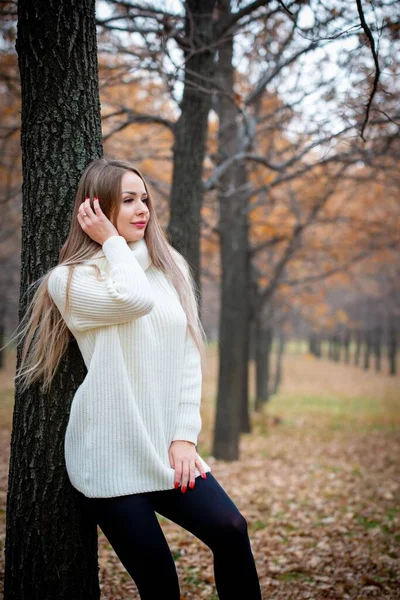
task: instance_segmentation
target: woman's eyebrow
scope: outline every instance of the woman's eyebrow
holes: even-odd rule
[[[137,193],[132,191],[124,191],[121,193],[126,194],[130,194],[134,196],[137,196]],[[147,192],[143,192],[142,195],[147,195]]]

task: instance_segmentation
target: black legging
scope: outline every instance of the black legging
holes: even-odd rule
[[[249,600],[261,600],[261,592],[247,529],[247,521],[212,474],[208,471],[206,480],[196,476],[194,488],[182,493],[180,488],[108,498],[88,498],[79,494],[89,515],[94,518],[137,586],[142,600],[180,600],[180,592],[175,563],[164,535],[156,516],[155,511],[183,527],[204,542],[213,551],[215,583],[220,600],[244,599]]]

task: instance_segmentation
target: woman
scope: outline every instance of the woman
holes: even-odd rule
[[[173,558],[157,519],[156,512],[177,523],[198,537],[213,551],[215,580],[220,599],[260,600],[261,594],[245,519],[212,474],[209,466],[197,453],[197,438],[201,428],[200,407],[205,336],[198,314],[195,286],[187,262],[166,240],[153,207],[148,189],[140,172],[127,162],[100,159],[92,161],[82,175],[77,191],[70,233],[60,253],[59,264],[43,277],[30,305],[29,318],[21,333],[25,338],[22,363],[17,375],[24,387],[42,377],[42,390],[48,390],[71,333],[76,339],[88,371],[72,402],[64,445],[67,473],[88,515],[93,516],[136,584],[142,600],[180,600],[179,582]]]

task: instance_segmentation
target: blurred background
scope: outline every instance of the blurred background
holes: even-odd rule
[[[167,1],[141,2],[106,0],[96,2],[98,59],[104,155],[133,161],[149,182],[162,226],[182,251],[189,246],[181,240],[184,221],[171,220],[172,206],[188,210],[187,187],[200,204],[199,264],[194,249],[187,252],[201,291],[201,317],[208,337],[208,371],[204,378],[200,451],[248,519],[265,598],[398,598],[399,564],[399,383],[397,350],[400,330],[400,233],[399,114],[400,16],[396,1],[359,2],[305,0],[294,2],[230,1],[214,2],[213,10],[193,12],[194,2]],[[0,336],[6,342],[18,323],[21,250],[22,180],[20,144],[20,82],[16,50],[17,2],[2,2],[0,60]],[[187,598],[212,598],[212,569],[198,569],[198,555],[209,550],[188,534],[160,518],[173,550]],[[0,353],[1,501],[5,508],[8,453],[11,431],[15,350],[8,348]],[[101,537],[101,573],[104,598],[128,598],[137,592]],[[193,154],[193,174],[179,170],[186,153]],[[191,126],[201,110],[205,115],[202,129]],[[232,389],[237,391],[236,402],[231,404]],[[200,156],[201,174],[194,162]]]

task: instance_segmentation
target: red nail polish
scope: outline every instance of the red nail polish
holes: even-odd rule
[[[195,483],[194,482],[190,482],[189,485],[190,488],[193,489],[195,485]]]
[[[201,476],[203,479],[206,479],[207,477],[205,473],[202,473]]]
[[[187,488],[188,487],[184,486],[182,488],[182,493],[185,493]]]
[[[175,489],[179,488],[179,483],[177,482],[176,481],[174,485]]]

